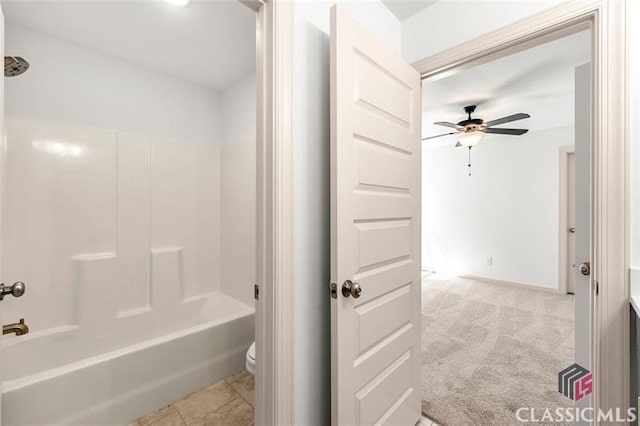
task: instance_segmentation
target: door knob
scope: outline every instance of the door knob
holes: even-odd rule
[[[11,294],[15,297],[21,297],[25,293],[26,287],[23,282],[16,282],[12,285],[7,287],[2,282],[0,285],[0,300],[4,300],[4,296]]]
[[[579,269],[581,273],[582,274],[586,276],[590,275],[590,262],[585,262],[580,265]]]
[[[359,298],[362,292],[362,290],[359,284],[358,283],[354,283],[350,280],[345,280],[342,287],[342,293],[344,297],[347,297],[352,296],[355,298]]]

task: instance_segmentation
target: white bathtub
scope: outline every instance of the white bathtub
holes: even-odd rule
[[[4,425],[35,424],[47,425],[56,424],[108,425],[125,424],[138,417],[163,406],[243,368],[247,349],[254,339],[254,310],[221,293],[216,293],[203,303],[193,326],[159,337],[72,363],[3,382],[2,397],[2,419]],[[37,355],[45,359],[48,355],[46,351]]]

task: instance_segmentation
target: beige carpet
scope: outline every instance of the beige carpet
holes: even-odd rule
[[[425,278],[422,285],[422,345],[423,414],[444,426],[479,425],[519,425],[515,415],[516,410],[521,406],[543,408],[571,407],[574,403],[557,392],[557,373],[574,362],[574,322],[573,295],[560,296],[552,293],[458,278],[447,279]]]

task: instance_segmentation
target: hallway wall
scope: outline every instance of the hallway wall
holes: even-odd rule
[[[559,4],[567,2],[569,0],[551,0],[529,1],[518,0],[502,1],[456,1],[442,0],[426,8],[402,22],[402,55],[410,64],[437,53],[528,17]]]
[[[294,331],[295,353],[294,390],[294,423],[308,425],[330,425],[330,300],[327,284],[330,278],[330,227],[329,146],[330,142],[329,31],[331,1],[312,1],[296,3],[294,21],[294,92],[293,96],[294,148],[294,280],[296,287],[294,306],[295,327]],[[355,20],[400,53],[400,23],[379,0],[341,1]]]

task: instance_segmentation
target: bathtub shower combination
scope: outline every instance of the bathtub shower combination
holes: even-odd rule
[[[124,424],[245,367],[245,354],[254,339],[254,312],[252,294],[254,265],[255,203],[255,74],[245,73],[222,91],[200,88],[43,34],[20,26],[26,12],[18,6],[3,6],[7,19],[5,52],[23,56],[5,58],[5,111],[6,146],[3,174],[2,261],[4,282],[25,281],[27,290],[21,298],[8,297],[2,302],[4,325],[24,317],[28,334],[4,336],[2,347],[2,417],[4,424]],[[250,31],[254,31],[252,14],[248,11]]]

